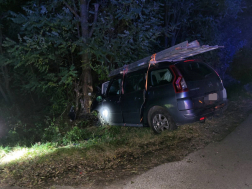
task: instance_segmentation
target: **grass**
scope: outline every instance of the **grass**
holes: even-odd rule
[[[18,183],[23,186],[31,186],[51,180],[62,177],[66,174],[75,174],[77,169],[82,171],[103,169],[108,168],[113,168],[130,160],[141,156],[141,154],[147,153],[175,143],[175,138],[179,139],[180,134],[178,134],[181,130],[173,132],[165,132],[160,135],[154,135],[149,128],[135,128],[125,127],[107,126],[103,128],[88,128],[91,130],[96,130],[104,133],[98,137],[94,137],[88,140],[82,141],[78,143],[74,143],[63,146],[63,145],[60,146],[56,143],[49,143],[49,142],[42,144],[37,143],[30,147],[15,147],[11,148],[5,147],[0,147],[0,153],[3,154],[0,163],[0,171],[2,168],[2,174],[0,174],[4,183],[7,178],[12,178],[12,182]],[[188,131],[189,138],[190,138],[197,133]],[[168,140],[174,140],[169,145]]]
[[[14,161],[16,163],[20,162],[28,160],[26,159],[31,159],[42,155],[50,153],[57,149],[57,144],[48,142],[48,143],[43,144],[39,144],[37,143],[31,147],[26,147],[16,146],[11,148],[9,147],[0,147],[0,166],[8,166],[9,162],[11,165]]]
[[[124,127],[108,126],[103,127],[92,127],[87,129],[91,134],[89,135],[89,139],[77,142],[71,142],[67,145],[60,145],[57,143],[48,142],[44,143],[39,143],[41,142],[35,144],[30,147],[23,147],[19,146],[11,147],[6,147],[0,146],[0,166],[4,164],[8,163],[14,160],[22,161],[26,161],[28,159],[33,159],[42,155],[49,154],[49,153],[58,152],[62,153],[63,152],[70,155],[73,151],[81,149],[91,150],[94,148],[99,148],[99,146],[110,146],[117,147],[121,146],[126,145],[133,139],[137,138],[139,139],[149,137],[149,138],[153,137],[149,129],[150,128],[141,128],[143,129],[135,128]],[[39,161],[43,161],[42,157]]]

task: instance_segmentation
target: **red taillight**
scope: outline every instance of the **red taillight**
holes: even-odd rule
[[[204,117],[202,117],[201,116],[200,121],[202,121],[206,118]]]
[[[174,75],[173,85],[176,93],[179,93],[188,91],[188,89],[185,81],[182,75],[177,68],[173,65],[170,66],[170,67]]]

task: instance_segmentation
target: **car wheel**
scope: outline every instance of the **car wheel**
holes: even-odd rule
[[[164,130],[173,130],[177,128],[176,124],[174,122],[169,114],[164,108],[160,107],[154,107],[149,111],[148,122],[153,131],[158,134],[162,132]]]

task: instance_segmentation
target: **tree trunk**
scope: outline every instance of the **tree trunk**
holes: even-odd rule
[[[83,74],[83,89],[84,105],[83,112],[84,114],[89,113],[90,113],[90,106],[92,102],[91,95],[93,91],[92,82],[91,68],[90,67],[88,64],[89,62],[89,58],[87,53],[86,53],[82,55],[82,60],[86,62],[82,70]]]
[[[80,10],[80,15],[78,15],[78,14],[75,3],[73,3],[74,8],[67,4],[67,2],[63,1],[64,3],[75,16],[76,18],[80,20],[81,35],[82,39],[84,45],[79,48],[82,52],[81,58],[82,66],[81,82],[82,84],[82,94],[84,99],[79,99],[78,97],[79,95],[77,91],[76,95],[76,99],[81,102],[81,114],[85,114],[90,113],[90,107],[92,100],[91,96],[93,91],[92,82],[90,55],[87,51],[86,47],[88,46],[88,39],[92,37],[92,36],[97,19],[98,14],[99,4],[98,3],[94,3],[95,10],[94,19],[92,25],[89,32],[89,21],[88,23],[89,6],[90,0],[79,0]],[[78,31],[78,37],[80,34],[79,29]],[[76,101],[76,105],[80,104]],[[78,107],[76,107],[76,110],[78,110]],[[79,26],[78,24],[77,27]]]
[[[86,52],[84,53],[83,53],[81,57],[82,63],[82,72],[83,78],[82,76],[83,82],[83,88],[82,88],[84,100],[84,104],[83,113],[85,114],[90,113],[90,106],[92,101],[91,96],[89,93],[92,94],[93,90],[92,85],[92,78],[90,64],[89,54]],[[88,24],[89,26],[88,19],[88,4],[87,0],[80,0],[80,10],[81,26],[81,30],[83,41],[83,43],[87,43],[87,40],[89,36],[89,31]],[[83,51],[86,49],[82,49]]]

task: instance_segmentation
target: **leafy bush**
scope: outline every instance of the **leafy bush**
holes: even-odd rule
[[[85,138],[85,130],[78,128],[80,127],[75,126],[72,130],[68,131],[65,136],[64,136],[62,140],[63,140],[63,144],[65,145],[72,142],[76,142],[80,140]]]
[[[60,142],[62,137],[60,136],[62,136],[59,130],[59,127],[55,125],[50,125],[48,128],[44,129],[44,132],[42,138],[42,142],[48,142],[46,141],[55,142]]]

